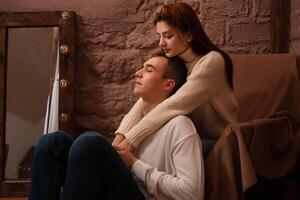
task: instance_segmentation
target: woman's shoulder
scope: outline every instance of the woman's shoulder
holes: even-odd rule
[[[217,51],[210,51],[210,52],[204,55],[203,58],[204,60],[211,61],[211,60],[224,61],[223,55]]]
[[[210,52],[202,56],[197,62],[194,66],[197,66],[193,68],[197,70],[194,71],[199,71],[204,72],[208,70],[208,69],[212,70],[216,69],[215,68],[220,70],[222,67],[220,69],[220,66],[224,66],[225,68],[225,61],[222,54],[216,51],[210,51]]]

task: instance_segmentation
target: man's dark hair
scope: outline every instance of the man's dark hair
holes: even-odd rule
[[[151,57],[163,57],[167,59],[168,61],[166,68],[164,70],[163,79],[170,79],[175,80],[175,85],[171,92],[169,96],[170,96],[176,93],[177,90],[186,82],[187,74],[187,69],[185,65],[185,63],[181,58],[177,56],[173,57],[167,57],[164,52],[160,50],[151,55],[153,56]]]

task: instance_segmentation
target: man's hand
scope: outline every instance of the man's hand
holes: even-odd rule
[[[135,148],[132,144],[128,142],[126,138],[118,145],[121,147],[127,150],[128,151],[133,152],[133,151]]]
[[[116,151],[117,151],[124,162],[128,168],[131,168],[134,163],[137,159],[132,153],[123,147],[115,145],[112,147],[114,147]]]
[[[116,146],[120,144],[125,138],[125,136],[123,134],[117,133],[115,138],[114,139],[112,143],[113,147],[115,145]]]

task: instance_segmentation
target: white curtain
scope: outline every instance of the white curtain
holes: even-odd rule
[[[53,87],[51,91],[53,92],[48,96],[47,107],[46,115],[45,117],[44,134],[47,134],[59,130],[59,84],[59,44],[58,42],[56,57],[56,62],[54,80]]]

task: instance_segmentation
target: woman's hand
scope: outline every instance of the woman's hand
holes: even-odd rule
[[[117,133],[115,138],[112,143],[112,146],[119,146],[126,149],[127,150],[131,152],[134,150],[134,146],[129,143],[126,139],[126,138],[123,134]]]
[[[120,156],[128,168],[131,168],[134,163],[137,159],[130,151],[125,148],[120,146],[114,145],[114,149],[118,152]]]
[[[114,139],[112,143],[113,147],[115,145],[119,145],[125,138],[125,136],[123,134],[117,133],[115,138]]]
[[[132,144],[128,142],[126,138],[118,145],[121,147],[127,150],[128,151],[133,152],[133,151],[135,148]]]

